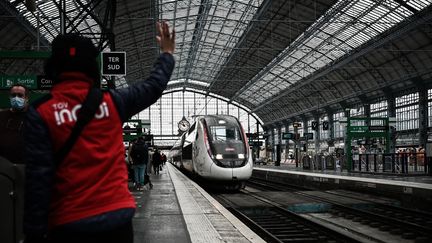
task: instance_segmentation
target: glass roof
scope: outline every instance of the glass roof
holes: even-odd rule
[[[53,1],[44,0],[40,1],[36,1],[36,9],[38,10],[33,13],[29,12],[25,6],[23,1],[10,0],[8,1],[16,5],[15,7],[36,29],[38,25],[37,14],[39,12],[39,29],[42,36],[43,36],[50,42],[59,34],[60,30],[60,22],[59,11],[56,5]],[[66,14],[70,20],[74,22],[73,26],[76,26],[76,30],[72,32],[86,33],[90,34],[101,33],[100,27],[95,20],[88,16],[82,21],[82,17],[83,11],[81,6],[75,1],[65,1],[66,7]],[[87,0],[81,0],[83,5],[87,5],[89,1]],[[67,32],[70,32],[70,26]]]
[[[232,51],[255,14],[257,10],[264,0],[220,0],[216,1],[184,0],[177,1],[169,0],[159,0],[159,18],[175,24],[177,47],[175,56],[176,60],[176,66],[171,80],[184,79],[185,82],[189,82],[189,79],[210,83],[221,68],[227,58]]]
[[[365,43],[419,11],[430,5],[432,0],[387,0],[383,1],[369,0],[340,0],[275,58],[242,88],[236,94],[232,100],[244,100],[255,106],[259,105],[289,88],[295,83],[307,78],[351,52],[356,48]],[[204,89],[208,88],[227,60],[231,53],[236,52],[235,48],[241,37],[248,28],[256,13],[265,0],[158,0],[159,18],[166,20],[176,28],[176,67],[171,79],[179,83],[198,85]],[[59,1],[43,0],[36,2],[36,7],[39,13],[40,34],[50,41],[59,33],[60,25],[59,11],[56,5]],[[97,35],[101,34],[101,29],[95,20],[83,13],[83,9],[76,1],[66,0],[66,8],[68,17],[79,32]],[[21,1],[15,0],[8,0],[34,27],[38,26],[37,13],[30,13]],[[120,86],[126,86],[126,80],[118,80]],[[85,6],[91,0],[80,0]],[[285,38],[282,36],[275,36],[272,38]]]
[[[283,51],[280,55],[286,55],[279,62],[268,64],[273,66],[270,71],[264,74],[258,74],[251,80],[239,94],[239,98],[250,101],[253,105],[258,105],[266,100],[291,86],[293,84],[309,76],[320,69],[334,61],[388,29],[394,26],[413,14],[431,4],[432,0],[417,0],[403,1],[405,6],[391,0],[385,1],[363,0],[353,1],[334,14],[329,21],[322,22],[325,15],[324,15],[312,25],[285,50],[293,49],[287,53]],[[332,8],[328,10],[328,13],[337,8],[342,4],[346,4],[345,0],[340,0]],[[296,48],[292,48],[293,45],[298,45]],[[302,40],[300,45],[297,40]],[[320,26],[317,30],[316,26]]]

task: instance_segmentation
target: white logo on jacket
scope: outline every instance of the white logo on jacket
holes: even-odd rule
[[[57,109],[54,113],[57,125],[61,125],[67,121],[68,122],[77,121],[77,111],[82,107],[81,103],[74,106],[71,111],[68,108],[68,103],[59,103],[57,104],[53,104],[54,109]],[[109,117],[109,110],[106,102],[102,102],[99,106],[99,110],[96,112],[95,117],[97,119],[101,119],[105,117]]]

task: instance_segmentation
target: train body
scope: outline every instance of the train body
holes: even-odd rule
[[[169,154],[170,161],[175,165],[198,176],[203,180],[217,183],[217,185],[232,189],[239,189],[244,187],[245,182],[251,177],[253,166],[251,154],[245,133],[239,121],[235,117],[227,115],[207,115],[195,117],[195,121],[191,126],[188,131],[184,133],[171,150]]]

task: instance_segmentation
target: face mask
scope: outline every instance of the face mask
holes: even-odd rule
[[[23,98],[17,97],[14,97],[10,98],[11,107],[14,109],[20,110],[24,108],[25,103],[25,99]]]

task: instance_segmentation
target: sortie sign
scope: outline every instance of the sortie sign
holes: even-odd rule
[[[29,88],[30,89],[37,89],[37,81],[36,83],[37,78],[36,75],[1,75],[0,78],[0,89],[8,89],[12,86],[17,84],[25,86]]]

